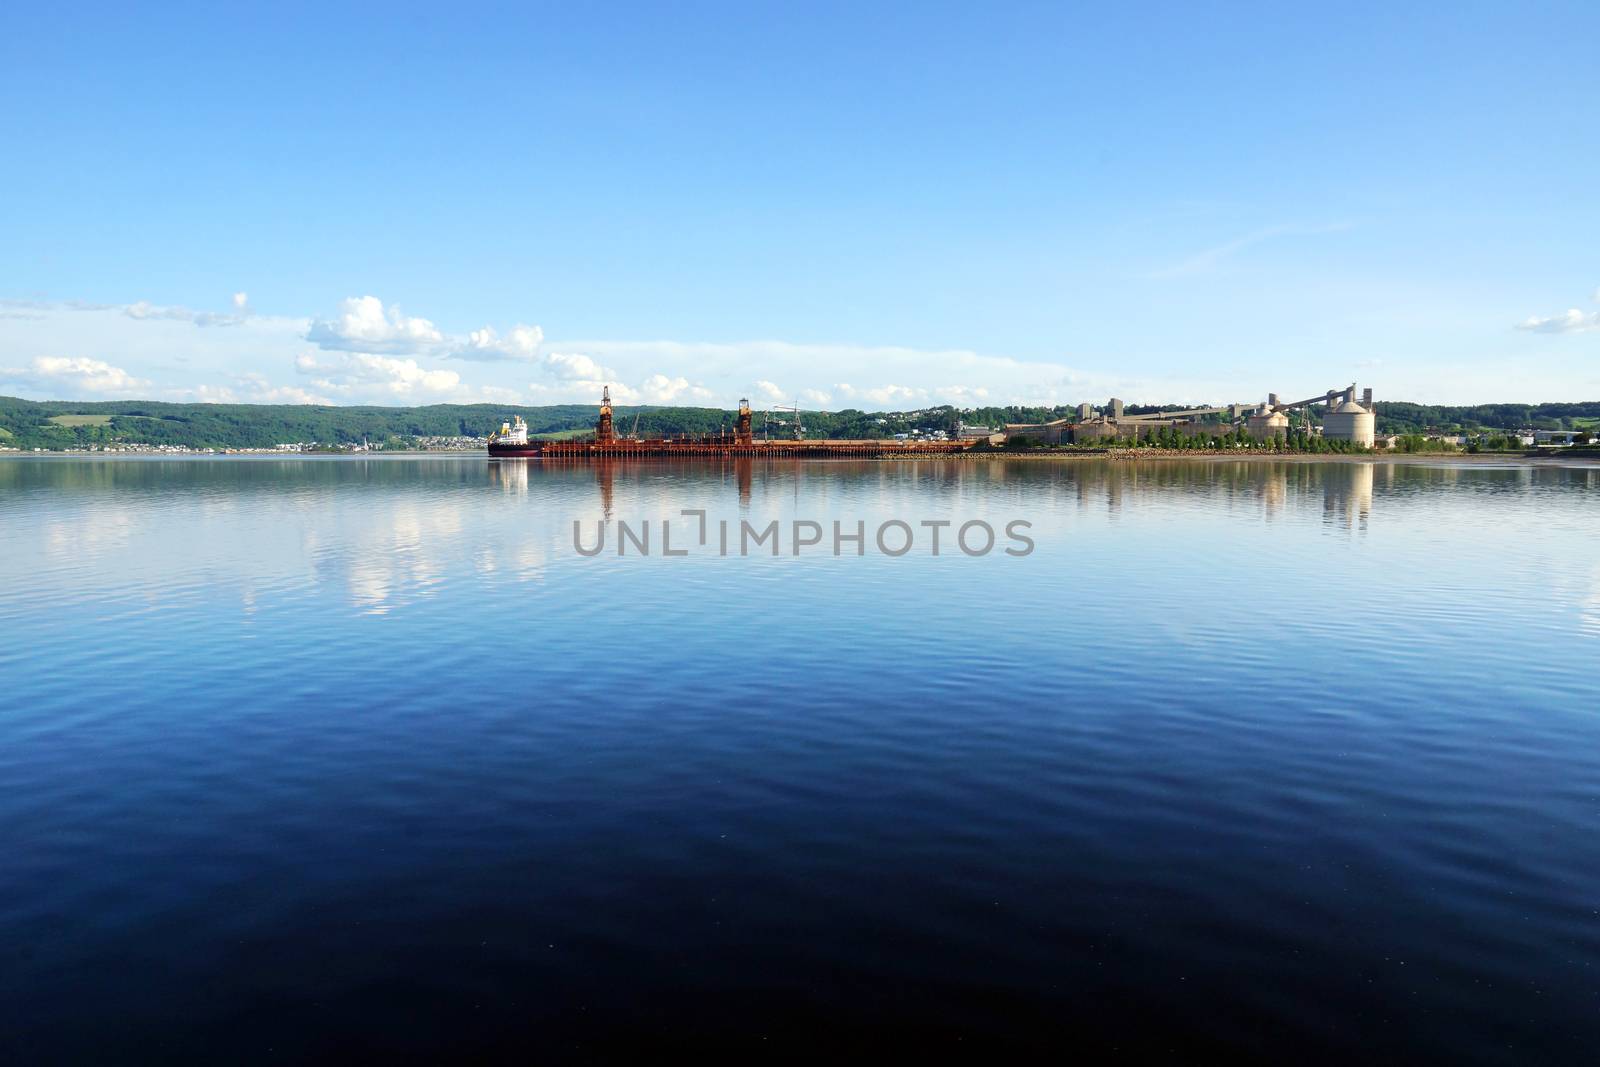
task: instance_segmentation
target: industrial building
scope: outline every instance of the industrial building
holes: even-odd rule
[[[1333,441],[1345,441],[1366,448],[1375,446],[1375,409],[1370,388],[1364,390],[1358,402],[1355,383],[1342,390],[1333,390],[1299,401],[1283,403],[1274,392],[1261,404],[1236,403],[1223,406],[1128,414],[1122,400],[1113,397],[1097,413],[1090,404],[1079,404],[1076,420],[1065,418],[1042,423],[1008,424],[1002,430],[1005,440],[1025,439],[1044,444],[1094,444],[1117,438],[1138,439],[1170,426],[1190,436],[1211,436],[1243,432],[1259,440],[1288,436],[1292,428]],[[1320,425],[1314,422],[1317,407],[1322,408]]]
[[[1365,405],[1356,403],[1353,396],[1348,398],[1324,415],[1323,432],[1326,439],[1347,441],[1366,447],[1372,447],[1375,437],[1375,415],[1371,407],[1370,390],[1368,390]]]

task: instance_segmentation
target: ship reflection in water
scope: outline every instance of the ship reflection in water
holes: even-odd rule
[[[664,470],[683,469],[695,471],[710,477],[714,474],[723,484],[731,477],[737,486],[740,505],[749,506],[756,466],[790,468],[797,466],[794,460],[759,460],[749,457],[732,457],[722,460],[706,461],[620,460],[612,458],[585,460],[540,459],[528,460],[515,458],[491,460],[489,464],[490,483],[518,495],[527,495],[531,469],[536,477],[558,477],[554,471],[576,471],[590,473],[599,488],[602,518],[608,520],[613,517],[616,482],[619,470],[644,476]],[[835,462],[830,462],[830,468],[840,466]]]
[[[549,462],[472,457],[0,461],[0,671],[7,701],[0,715],[0,1046],[14,1063],[148,1059],[622,1059],[665,1048],[735,1056],[937,1053],[957,1046],[1009,1057],[1584,1062],[1593,1057],[1600,951],[1593,914],[1600,743],[1593,665],[1600,657],[1599,471],[1578,465],[986,459]],[[574,553],[573,524],[678,520],[685,508],[717,521],[1030,521],[1034,553],[639,557]]]
[[[853,460],[802,461],[733,457],[722,460],[598,460],[500,459],[488,462],[489,483],[517,496],[528,496],[530,483],[561,487],[591,479],[598,489],[601,520],[615,518],[618,482],[635,489],[650,488],[647,498],[659,503],[661,485],[689,485],[708,497],[682,500],[683,507],[701,507],[733,486],[741,509],[750,507],[758,480],[764,490],[794,503],[807,482],[822,486],[865,480],[899,482],[915,487],[933,485],[949,490],[1001,483],[1073,494],[1081,506],[1098,501],[1107,511],[1118,512],[1130,498],[1201,486],[1219,490],[1231,509],[1258,500],[1264,513],[1273,517],[1292,505],[1299,509],[1310,495],[1320,497],[1326,522],[1364,530],[1371,512],[1379,466],[1368,463],[1239,462],[1225,465],[1212,462],[1163,461],[1156,463],[1096,460],[1062,462],[1051,471],[1044,463],[978,459],[909,461]],[[1383,485],[1433,482],[1433,473],[1406,467],[1382,466]]]
[[[248,600],[267,573],[345,588],[352,606],[376,614],[430,596],[440,584],[460,579],[439,548],[472,533],[478,570],[508,572],[536,581],[551,555],[571,554],[571,522],[672,518],[685,508],[706,508],[713,516],[869,520],[930,518],[977,504],[991,520],[1003,501],[1006,515],[1033,520],[1047,538],[1067,528],[1050,520],[1070,500],[1076,513],[1100,512],[1115,522],[1129,509],[1164,522],[1175,514],[1300,522],[1320,513],[1323,525],[1364,533],[1380,497],[1391,506],[1412,506],[1419,494],[1448,505],[1457,500],[1447,492],[1464,478],[1474,493],[1526,491],[1554,481],[1580,485],[1600,475],[1596,470],[1340,462],[1254,461],[1023,461],[1002,459],[818,460],[733,457],[724,460],[316,459],[245,461],[226,466],[213,461],[105,461],[0,465],[0,485],[47,482],[53,492],[99,494],[93,523],[63,514],[49,525],[48,552],[57,561],[90,567],[136,557],[139,567],[188,567],[198,559],[226,557],[223,545],[182,536],[183,554],[151,551],[150,537],[161,516],[133,506],[140,492],[173,485],[170,470],[183,467],[193,495],[190,517],[219,526],[248,504],[271,511],[279,535],[260,545],[252,575],[228,577]],[[532,512],[491,509],[471,488],[486,472],[489,487],[532,506]],[[351,498],[346,491],[354,484],[381,487],[380,494]],[[323,527],[329,519],[344,520],[347,534],[331,539]],[[835,514],[843,501],[857,506],[847,517]]]

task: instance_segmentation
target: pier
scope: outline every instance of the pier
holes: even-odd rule
[[[793,439],[756,439],[749,400],[741,400],[734,432],[652,438],[616,435],[608,386],[604,391],[594,436],[570,440],[531,440],[520,417],[489,438],[489,456],[509,458],[586,459],[622,459],[672,457],[759,457],[768,458],[875,457],[949,454],[965,452],[978,442],[971,440],[807,439],[797,434]]]

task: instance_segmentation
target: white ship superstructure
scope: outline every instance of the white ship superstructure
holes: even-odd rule
[[[500,431],[491,439],[501,444],[510,445],[526,445],[529,439],[527,423],[519,414],[509,422],[503,422]]]

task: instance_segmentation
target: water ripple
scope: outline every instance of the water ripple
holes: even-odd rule
[[[0,952],[0,1043],[18,1059],[283,1059],[348,1055],[609,1058],[642,1045],[730,1052],[934,1048],[1268,1058],[1581,1062],[1596,1043],[1600,990],[1600,705],[1595,681],[1600,571],[1591,561],[1600,483],[1588,469],[1523,466],[955,461],[567,466],[422,460],[0,461],[0,678]],[[582,558],[571,548],[571,522],[677,520],[686,507],[719,521],[1028,520],[1038,547],[1030,557],[908,554]]]

